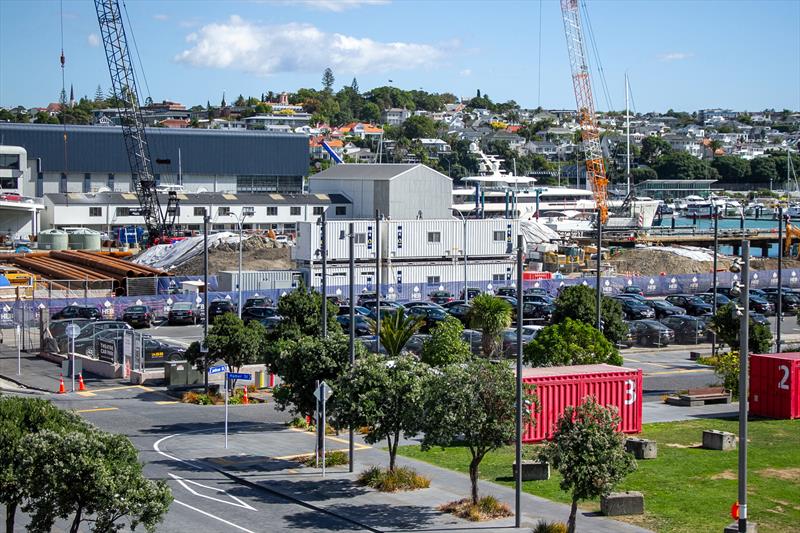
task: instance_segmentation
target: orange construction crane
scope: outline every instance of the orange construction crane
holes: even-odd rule
[[[595,110],[587,56],[582,33],[578,0],[561,0],[561,6],[577,106],[578,116],[586,157],[587,180],[591,185],[597,207],[600,211],[600,222],[604,224],[608,218],[607,186],[608,182],[600,142],[599,130]]]
[[[784,246],[784,251],[783,253],[784,257],[788,257],[791,252],[791,247],[793,243],[793,239],[797,239],[800,240],[800,228],[789,223],[787,223],[785,229],[785,234],[783,246]],[[800,249],[798,252],[798,259],[800,259]]]

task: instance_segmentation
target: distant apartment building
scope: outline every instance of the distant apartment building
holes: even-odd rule
[[[686,152],[698,158],[703,158],[704,149],[703,144],[696,138],[684,135],[671,134],[662,136],[662,139],[669,143],[670,147],[675,151],[681,151]]]
[[[277,131],[288,132],[300,127],[310,125],[311,113],[289,111],[285,113],[259,114],[241,119],[245,124],[248,129],[264,129],[270,131]]]
[[[349,136],[356,137],[368,140],[373,139],[378,139],[382,137],[384,132],[382,128],[368,123],[352,122],[337,129],[336,132],[344,136]]]
[[[413,114],[410,110],[403,108],[390,108],[384,110],[381,114],[381,119],[382,123],[394,126],[398,126],[404,123]]]
[[[451,153],[451,147],[446,141],[436,138],[419,138],[418,141],[423,149],[429,157],[438,157],[438,156]]]

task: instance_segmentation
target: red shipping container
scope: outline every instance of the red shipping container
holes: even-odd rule
[[[779,353],[775,354],[752,354],[749,361],[750,365],[749,411],[751,414],[778,419],[789,419],[800,418],[800,353]]]
[[[562,415],[566,407],[580,405],[587,396],[593,396],[600,405],[607,406],[616,406],[621,420],[619,429],[626,433],[640,433],[642,425],[642,369],[632,369],[605,364],[524,369],[523,374],[523,384],[536,384],[535,392],[539,400],[540,410],[532,415],[535,423],[532,427],[529,423],[523,433],[523,442],[530,443],[552,438],[558,418]]]

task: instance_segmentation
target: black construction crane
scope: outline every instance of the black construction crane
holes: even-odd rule
[[[95,0],[95,6],[111,79],[113,93],[116,98],[125,146],[131,170],[133,186],[140,206],[139,213],[143,218],[149,235],[148,243],[168,242],[174,231],[174,223],[178,201],[176,192],[169,193],[166,213],[162,212],[157,192],[145,127],[139,104],[140,100],[132,61],[123,23],[119,2],[115,0]]]

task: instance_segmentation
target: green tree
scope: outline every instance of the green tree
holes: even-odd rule
[[[95,95],[94,102],[98,104],[102,103],[104,100],[104,94],[100,85],[98,84]]]
[[[631,170],[631,176],[633,183],[638,183],[642,182],[646,180],[653,180],[658,179],[658,174],[652,168],[646,167],[639,167]]]
[[[317,291],[312,289],[310,293],[302,282],[296,290],[287,293],[279,299],[277,307],[278,313],[282,318],[279,325],[269,337],[274,340],[285,338],[295,338],[306,335],[311,336],[322,336],[322,295]],[[331,302],[326,300],[328,322],[327,327],[328,331],[342,331],[336,319],[337,307]]]
[[[715,331],[718,338],[732,349],[739,350],[740,319],[734,311],[734,303],[729,303],[718,308],[716,313],[710,323],[711,328]],[[758,323],[750,319],[748,339],[748,345],[750,353],[764,353],[768,352],[772,344],[772,333],[768,326]]]
[[[409,139],[426,138],[436,137],[437,129],[436,123],[430,117],[419,115],[415,115],[408,118],[402,125],[402,129],[403,135]]]
[[[641,158],[647,165],[652,165],[661,157],[672,152],[672,148],[668,142],[660,137],[654,136],[647,136],[642,140]]]
[[[328,93],[331,93],[335,80],[332,69],[328,67],[324,70],[323,74],[322,79],[323,90]]]
[[[351,83],[350,89],[351,88],[355,94],[360,94],[359,86],[356,78],[354,77]]]
[[[606,339],[602,333],[593,326],[567,317],[564,321],[553,324],[542,329],[531,342],[524,347],[525,362],[535,367],[580,365],[606,363],[616,365],[621,365],[623,360],[615,346]]]
[[[583,322],[590,325],[596,325],[596,292],[594,288],[583,285],[575,285],[564,288],[556,299],[552,323],[558,323],[568,318]],[[612,343],[616,344],[624,339],[627,333],[627,327],[623,320],[622,306],[615,300],[604,295],[601,300],[601,318],[604,336]]]
[[[471,456],[469,467],[472,503],[477,504],[479,499],[478,491],[479,467],[486,454],[511,442],[515,434],[516,410],[515,406],[516,392],[515,376],[509,366],[475,358],[464,364],[449,365],[432,375],[426,389],[422,449],[427,450],[434,446],[450,446],[457,440],[469,449]],[[524,392],[526,406],[536,402],[530,389]],[[530,410],[526,408],[523,412],[523,423],[533,423],[530,417]]]
[[[234,106],[241,107],[245,106],[246,105],[246,101],[243,95],[241,93],[237,98],[234,103]]]
[[[657,173],[660,179],[683,180],[695,180],[708,179],[710,167],[708,163],[684,151],[670,153],[659,158],[653,166]]]
[[[424,384],[428,375],[428,366],[409,356],[396,356],[390,361],[378,354],[369,354],[357,360],[355,365],[339,377],[334,388],[333,405],[332,411],[337,421],[351,427],[368,427],[364,439],[370,445],[387,440],[389,455],[389,470],[394,472],[398,445],[401,434],[411,438],[419,432],[423,415]]]
[[[420,359],[430,366],[439,367],[445,366],[450,364],[463,363],[472,358],[470,345],[462,339],[463,326],[459,320],[449,315],[445,320],[432,329],[430,338],[424,341]]]
[[[311,415],[316,408],[316,401],[313,395],[316,381],[326,381],[330,384],[346,371],[349,365],[349,338],[340,332],[329,333],[328,337],[305,336],[281,342],[277,353],[269,362],[271,369],[281,377],[282,382],[274,391],[275,405],[281,410],[289,409],[292,413],[304,416]],[[355,342],[357,360],[367,353],[361,342]]]
[[[234,372],[238,372],[242,366],[259,362],[262,357],[266,340],[266,331],[258,321],[251,321],[245,325],[239,317],[232,313],[226,313],[216,318],[209,331],[207,339],[208,353],[208,361],[213,362],[222,359]]]
[[[750,180],[756,182],[767,183],[774,182],[776,183],[780,181],[777,171],[775,161],[773,158],[765,157],[759,157],[750,161]]]
[[[730,392],[734,398],[738,398],[739,394],[740,359],[738,350],[732,350],[725,353],[719,351],[713,365],[715,373],[722,379],[724,388]]]
[[[379,123],[381,119],[381,112],[377,105],[373,102],[366,102],[362,108],[361,112],[359,117],[362,121],[375,124]]]
[[[559,418],[553,440],[547,443],[540,453],[540,457],[551,464],[562,476],[560,487],[563,491],[571,493],[572,502],[568,525],[568,533],[575,533],[577,506],[579,501],[595,498],[609,494],[619,482],[636,469],[636,463],[632,456],[624,449],[624,436],[617,430],[620,420],[615,408],[606,408],[596,403],[593,397],[587,397],[579,407],[568,406]]]
[[[22,444],[25,436],[45,430],[54,431],[84,430],[88,425],[77,415],[59,409],[49,401],[36,398],[24,398],[4,395],[0,400],[0,501],[6,508],[5,530],[9,532],[14,531],[16,509],[23,501],[28,474],[23,463],[23,461],[31,451]]]
[[[484,356],[490,358],[502,351],[501,338],[502,332],[512,324],[512,309],[510,304],[504,299],[488,294],[481,294],[471,300],[472,308],[470,314],[470,321],[472,326],[482,330],[482,345]]]
[[[22,508],[32,516],[27,530],[34,533],[46,533],[52,530],[56,518],[68,519],[72,516],[70,533],[78,533],[81,522],[93,521],[92,531],[98,533],[113,533],[127,527],[134,530],[140,525],[152,533],[167,511],[172,500],[171,491],[164,481],[153,482],[144,477],[136,450],[127,437],[90,429],[63,433],[45,430],[27,435],[23,440],[23,446],[30,451],[22,461],[28,473],[26,487],[28,499]]]
[[[400,356],[406,344],[414,334],[416,334],[423,325],[423,321],[416,317],[406,316],[403,312],[395,311],[387,314],[381,321],[381,329],[379,333],[380,342],[386,351],[389,357],[396,357]]]
[[[737,156],[720,156],[714,158],[710,165],[719,172],[722,180],[729,182],[739,182],[744,181],[750,176],[751,172],[750,162]]]

